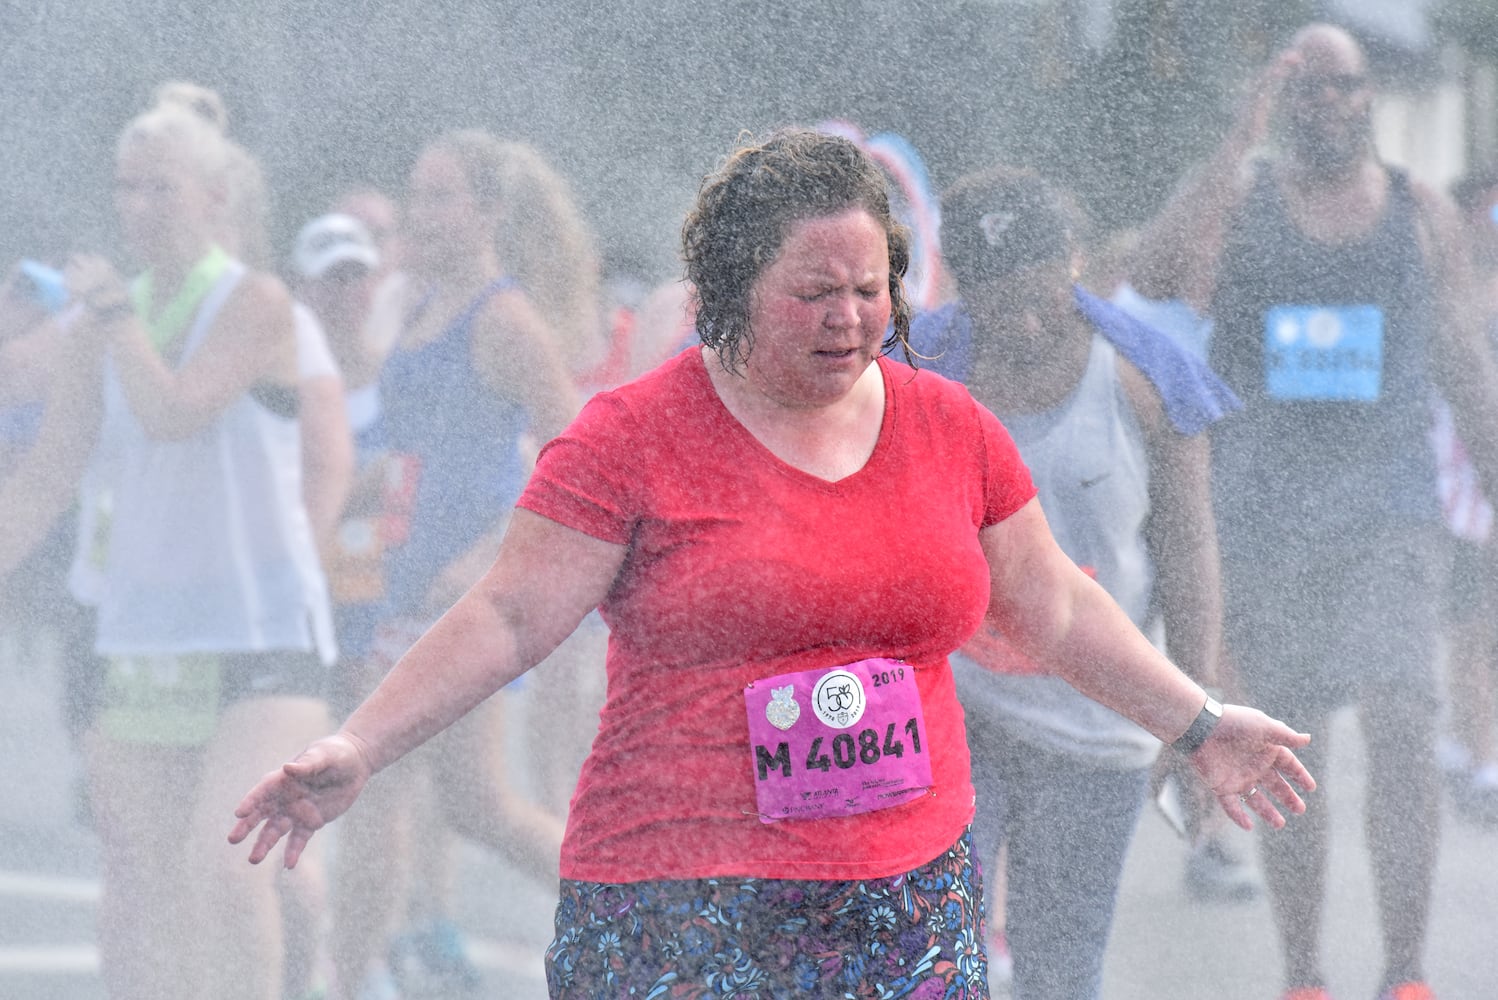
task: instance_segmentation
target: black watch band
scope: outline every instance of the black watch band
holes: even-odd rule
[[[1208,695],[1200,712],[1187,730],[1171,744],[1174,749],[1183,754],[1190,754],[1200,748],[1210,736],[1220,722],[1223,708],[1221,704]]]

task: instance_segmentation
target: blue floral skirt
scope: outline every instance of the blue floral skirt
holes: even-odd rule
[[[896,876],[856,881],[721,878],[612,884],[563,880],[555,922],[556,936],[545,955],[550,997],[560,1000],[636,997],[661,999],[730,997],[757,1000],[810,997],[939,1000],[988,1000],[981,876],[966,835],[930,864]]]

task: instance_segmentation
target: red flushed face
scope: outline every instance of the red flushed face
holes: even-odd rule
[[[801,407],[823,406],[845,396],[880,352],[891,316],[890,271],[887,236],[879,223],[865,209],[855,208],[836,215],[799,220],[789,226],[777,257],[761,271],[750,292],[750,323],[752,342],[744,373],[751,386],[782,405]]]

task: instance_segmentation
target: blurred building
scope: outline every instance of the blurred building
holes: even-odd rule
[[[741,4],[720,0],[618,0],[608,5],[481,0],[343,5],[266,0],[204,8],[163,0],[39,0],[31,5],[0,5],[0,141],[8,167],[0,184],[0,251],[7,259],[110,244],[109,178],[114,134],[165,77],[188,77],[219,89],[230,104],[233,132],[264,160],[278,198],[276,218],[282,243],[342,185],[371,180],[396,192],[419,144],[443,129],[476,125],[534,141],[563,168],[601,234],[607,258],[658,276],[673,269],[678,224],[701,176],[744,130],[837,117],[908,137],[924,155],[937,187],[997,157],[1033,165],[1077,189],[1104,227],[1132,224],[1153,210],[1185,165],[1202,155],[1222,133],[1242,81],[1299,25],[1317,17],[1339,21],[1364,39],[1389,90],[1378,110],[1383,151],[1436,183],[1495,153],[1494,60],[1498,7],[1489,0],[811,0],[793,4]]]

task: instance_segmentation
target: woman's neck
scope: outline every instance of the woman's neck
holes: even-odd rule
[[[412,293],[416,304],[408,316],[400,341],[405,348],[412,348],[434,341],[455,317],[464,311],[487,286],[503,275],[496,254],[491,251],[463,257],[459,262],[427,272],[413,271]]]
[[[864,468],[878,444],[885,406],[884,376],[877,361],[869,365],[846,394],[825,404],[804,406],[790,405],[751,386],[743,375],[729,370],[715,351],[704,348],[702,357],[720,401],[742,428],[784,463],[828,482],[836,482]]]

